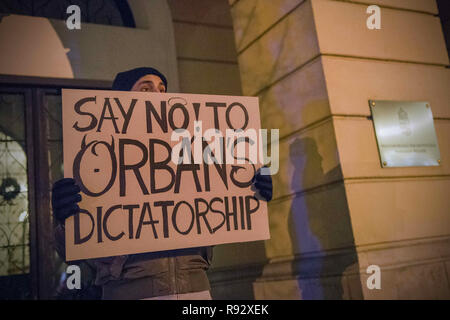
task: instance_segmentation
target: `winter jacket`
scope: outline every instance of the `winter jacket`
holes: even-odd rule
[[[212,261],[212,247],[197,247],[184,249],[118,256],[83,260],[97,269],[95,283],[103,289],[102,299],[140,299],[173,294],[195,292],[210,290],[210,286],[206,273]],[[58,224],[55,230],[55,248],[60,256],[65,260],[65,233],[64,226]]]

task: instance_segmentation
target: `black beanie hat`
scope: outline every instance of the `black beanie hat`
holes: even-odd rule
[[[134,84],[142,77],[146,75],[151,74],[158,76],[163,82],[167,92],[167,79],[162,73],[155,69],[150,67],[142,67],[118,73],[115,78],[112,86],[112,90],[123,91],[130,91]]]

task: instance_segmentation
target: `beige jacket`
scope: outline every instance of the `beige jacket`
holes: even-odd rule
[[[206,273],[212,261],[212,247],[198,247],[185,249],[119,256],[78,261],[72,263],[85,262],[96,268],[95,285],[102,286],[103,292],[102,299],[141,299],[171,294],[195,292],[210,290],[210,286]],[[65,260],[65,231],[63,225],[58,225],[55,229],[55,248],[59,255]]]

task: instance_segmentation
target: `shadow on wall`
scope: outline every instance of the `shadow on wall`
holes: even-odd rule
[[[211,295],[214,300],[252,300],[256,299],[253,286],[256,280],[262,276],[264,266],[268,264],[265,245],[265,241],[251,241],[253,242],[234,243],[219,245],[214,247],[213,261],[211,267],[208,271],[208,276],[211,287]]]
[[[289,232],[291,239],[295,258],[292,263],[293,275],[297,277],[302,299],[347,299],[352,298],[349,292],[345,274],[351,270],[359,271],[356,249],[354,245],[354,240],[343,181],[340,179],[325,186],[320,186],[295,196],[292,201],[289,218]],[[289,158],[294,168],[291,186],[291,190],[301,190],[302,182],[314,180],[327,182],[332,177],[341,176],[340,165],[325,173],[322,166],[322,157],[319,153],[315,140],[309,137],[294,140],[289,149]],[[334,248],[343,248],[338,252],[329,251]]]

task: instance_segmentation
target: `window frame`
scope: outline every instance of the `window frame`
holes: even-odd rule
[[[30,77],[0,75],[0,93],[19,93],[24,95],[24,110],[27,163],[29,214],[30,285],[31,299],[50,299],[54,297],[57,284],[52,281],[57,280],[55,273],[56,269],[55,252],[53,244],[53,223],[50,211],[50,183],[49,178],[50,172],[47,139],[48,129],[45,108],[45,94],[52,94],[60,95],[62,88],[101,90],[109,90],[111,86],[111,81],[83,81],[72,79],[54,79]]]

